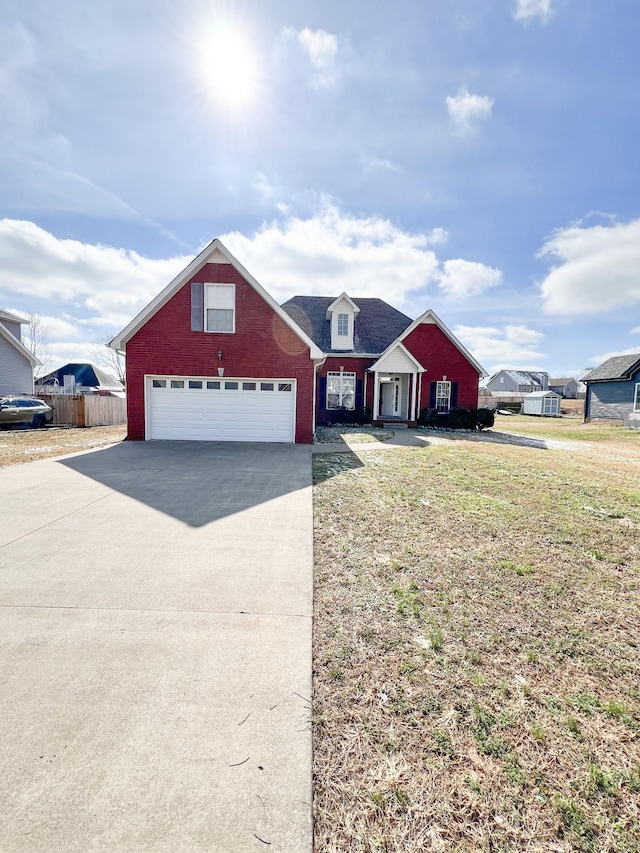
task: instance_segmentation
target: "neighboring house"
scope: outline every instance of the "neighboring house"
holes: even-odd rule
[[[487,373],[431,310],[414,321],[380,300],[349,297],[295,297],[280,307],[218,240],[213,240],[110,344],[113,348],[126,353],[128,415],[128,436],[133,439],[178,439],[246,441],[312,442],[316,424],[366,405],[371,409],[375,421],[391,420],[415,425],[421,409],[429,407],[445,410],[456,405],[476,408],[479,378]]]
[[[509,370],[505,369],[500,371],[492,376],[486,383],[486,387],[493,395],[498,395],[504,392],[511,392],[517,394],[525,394],[538,391],[544,391],[549,389],[549,378],[547,373],[536,371]]]
[[[585,421],[611,419],[625,422],[629,426],[640,426],[640,353],[611,357],[585,376],[582,381],[586,384]]]
[[[572,377],[564,377],[562,378],[549,378],[548,383],[549,389],[554,391],[562,397],[568,399],[576,399],[578,390],[578,381]]]
[[[0,309],[0,395],[21,394],[32,394],[34,387],[33,370],[42,363],[23,345],[21,337],[21,326],[29,323],[26,319]]]
[[[43,391],[74,394],[94,394],[124,396],[124,386],[117,378],[107,373],[91,363],[67,363],[67,364],[45,375],[38,380],[37,389]]]

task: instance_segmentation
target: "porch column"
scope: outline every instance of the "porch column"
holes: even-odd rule
[[[413,372],[412,377],[411,399],[410,414],[410,420],[415,421],[416,419],[416,412],[417,398],[416,394],[417,380],[417,374]]]
[[[374,390],[374,396],[372,418],[374,420],[380,418],[379,411],[379,384],[376,370],[373,372]]]

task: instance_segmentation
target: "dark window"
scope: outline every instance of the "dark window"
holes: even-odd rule
[[[206,386],[208,390],[219,390],[221,386],[221,385],[220,381],[207,381]]]
[[[184,388],[184,380],[171,380],[171,388],[177,389],[182,388]]]
[[[239,386],[239,382],[225,382],[224,384],[225,390],[238,390]]]
[[[255,391],[256,389],[256,383],[254,382],[243,382],[242,386],[243,390],[251,391]]]
[[[261,382],[263,383],[260,383],[260,390],[263,391],[273,391],[274,389],[274,383],[265,382]]]
[[[203,385],[202,381],[196,380],[189,380],[188,387],[191,389],[202,389]]]
[[[166,380],[157,379],[153,379],[152,382],[152,386],[155,388],[166,388]]]

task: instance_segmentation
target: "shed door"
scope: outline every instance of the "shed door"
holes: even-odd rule
[[[232,377],[192,377],[159,376],[147,378],[146,439],[260,442],[294,442],[295,430],[295,381],[283,379],[247,379]]]

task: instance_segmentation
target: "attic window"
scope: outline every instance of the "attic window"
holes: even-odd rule
[[[348,314],[344,313],[339,313],[337,319],[337,332],[338,336],[348,336],[349,332],[349,318]]]
[[[235,332],[235,284],[205,284],[205,328],[206,332],[231,333]]]

